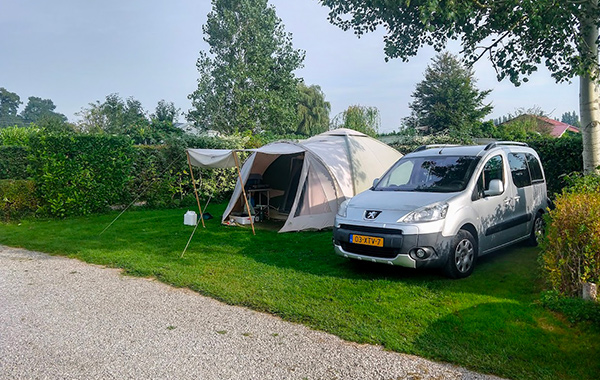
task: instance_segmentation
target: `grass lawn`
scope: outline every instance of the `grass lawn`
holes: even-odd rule
[[[98,235],[115,217],[116,213],[63,220],[26,220],[20,223],[0,224],[0,244],[14,246],[77,258],[92,263],[124,268],[129,275],[152,276],[175,286],[186,287],[230,304],[241,305],[278,315],[283,318],[335,334],[347,340],[382,345],[387,349],[460,365],[478,371],[516,379],[598,379],[600,375],[600,327],[586,323],[572,325],[561,316],[543,309],[537,302],[541,288],[537,261],[538,249],[519,246],[481,258],[472,277],[462,280],[449,280],[433,272],[421,272],[402,268],[348,261],[333,254],[330,231],[279,234],[269,225],[259,226],[255,237],[248,228],[222,227],[218,219],[208,220],[206,229],[199,228],[184,257],[179,258],[193,228],[182,224],[185,210],[128,211],[104,234]],[[215,215],[221,215],[224,205],[212,205],[208,211]]]

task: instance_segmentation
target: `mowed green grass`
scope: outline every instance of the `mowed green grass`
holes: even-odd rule
[[[63,220],[26,220],[19,223],[0,224],[0,244],[74,257],[92,263],[122,268],[130,275],[155,277],[174,286],[185,287],[225,302],[275,314],[285,319],[332,333],[351,341],[382,345],[387,349],[460,365],[478,371],[515,379],[600,379],[600,327],[583,323],[571,326],[562,316],[546,310],[537,303],[542,284],[537,262],[538,249],[519,246],[481,258],[472,277],[462,280],[449,280],[433,272],[426,272],[346,260],[333,254],[330,231],[277,234],[275,226],[268,224],[259,225],[255,237],[248,228],[221,226],[219,218],[208,221],[206,228],[199,227],[184,257],[180,257],[194,227],[183,226],[183,210],[128,211],[104,233],[99,233],[116,217],[116,213]],[[222,214],[223,205],[211,205],[208,211],[215,215]]]

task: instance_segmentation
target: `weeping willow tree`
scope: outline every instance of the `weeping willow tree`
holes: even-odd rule
[[[327,131],[329,127],[329,117],[331,106],[329,102],[325,100],[325,95],[318,85],[307,86],[303,83],[299,83],[298,88],[299,95],[298,108],[298,127],[296,133],[301,135],[312,136]]]

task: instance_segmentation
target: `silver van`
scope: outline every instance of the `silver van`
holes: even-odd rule
[[[347,258],[414,268],[442,268],[450,278],[464,278],[472,273],[478,257],[517,242],[527,241],[535,246],[544,226],[542,216],[547,207],[547,193],[544,173],[538,154],[524,143],[510,142],[495,142],[484,146],[456,146],[442,145],[421,147],[400,159],[381,178],[374,181],[373,187],[342,203],[337,214],[333,234],[334,249],[337,254]]]

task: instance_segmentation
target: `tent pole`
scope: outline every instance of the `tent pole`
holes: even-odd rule
[[[255,231],[253,219],[248,202],[248,199],[246,195],[244,184],[242,179],[238,156],[237,155],[237,151],[233,151],[233,154],[236,165],[238,172],[240,183],[242,190],[246,206],[247,211],[249,216],[253,234],[255,235]]]
[[[186,151],[187,158],[190,171],[190,176],[191,174],[195,195],[200,214],[199,216],[202,222],[203,228],[205,228],[203,213],[200,203],[198,194],[195,183],[195,179],[193,173],[191,164],[191,160],[188,152]]]

